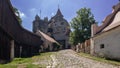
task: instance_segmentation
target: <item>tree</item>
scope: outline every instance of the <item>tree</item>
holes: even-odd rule
[[[91,12],[90,8],[82,8],[78,11],[77,12],[77,16],[73,18],[71,22],[70,21],[71,27],[72,31],[73,30],[70,35],[70,42],[72,45],[76,45],[76,44],[85,42],[85,40],[89,39],[91,36],[91,25],[95,23],[95,20],[93,14]]]
[[[22,24],[22,19],[20,18],[20,14],[17,8],[14,7],[13,9],[17,17],[17,19],[19,22],[19,24]]]

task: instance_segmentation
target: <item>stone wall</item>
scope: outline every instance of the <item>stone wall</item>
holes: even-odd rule
[[[120,51],[120,26],[116,28],[114,28],[114,29],[104,33],[98,35],[93,38],[92,39],[91,43],[92,41],[92,50],[93,52],[91,53],[97,56],[104,57],[106,57],[107,58],[120,60],[120,53],[119,55]]]

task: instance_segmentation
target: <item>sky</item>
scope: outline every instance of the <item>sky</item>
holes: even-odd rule
[[[106,16],[112,12],[112,6],[117,4],[120,1],[118,0],[11,0],[12,5],[18,9],[23,22],[22,21],[22,26],[26,29],[32,31],[32,23],[35,18],[36,13],[37,14],[39,15],[41,19],[44,19],[44,17],[48,17],[49,19],[56,14],[56,13],[58,9],[58,4],[61,11],[64,16],[64,17],[69,23],[76,15],[76,11],[80,10],[79,9],[84,7],[91,8],[91,12],[93,13],[94,17],[97,22],[101,23]]]

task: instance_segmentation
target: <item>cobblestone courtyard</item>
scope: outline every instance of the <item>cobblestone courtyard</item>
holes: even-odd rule
[[[47,66],[47,68],[120,68],[120,67],[112,65],[105,63],[103,63],[96,61],[86,58],[80,56],[76,54],[77,53],[71,50],[62,50],[60,51],[59,51],[55,54],[50,56],[52,59],[50,66]]]
[[[81,54],[75,52],[75,51],[68,49],[65,50],[62,50],[54,52],[50,52],[40,53],[40,55],[35,56],[28,58],[16,58],[11,62],[7,64],[0,64],[0,68],[120,68],[120,66],[112,65],[112,64],[103,63],[104,62],[100,61],[100,57],[99,60],[96,61],[96,60],[89,59],[88,56],[86,59],[85,57],[87,56],[80,55],[83,53],[79,53]],[[119,65],[120,62],[118,62],[118,65]],[[95,58],[94,56],[93,58]],[[105,59],[101,59],[103,60]]]

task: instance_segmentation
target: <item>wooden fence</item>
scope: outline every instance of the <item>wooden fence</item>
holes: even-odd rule
[[[79,52],[90,53],[90,40],[91,39],[87,40],[83,43],[78,43],[78,45],[76,45],[76,51]]]

